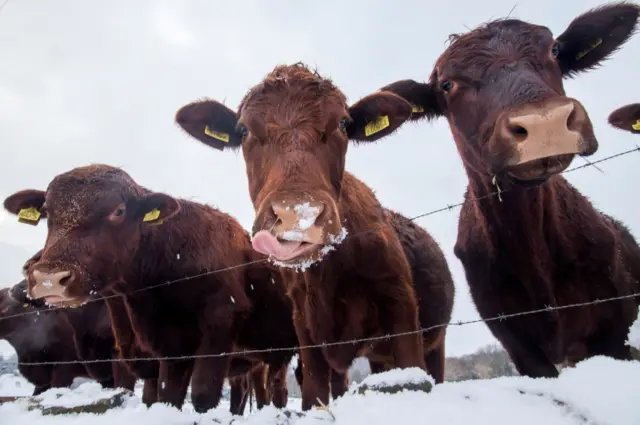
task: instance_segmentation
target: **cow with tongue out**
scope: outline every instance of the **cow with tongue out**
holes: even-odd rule
[[[425,369],[425,351],[420,331],[418,303],[412,269],[398,234],[392,226],[392,214],[381,206],[370,188],[344,169],[349,141],[372,142],[390,134],[411,115],[412,105],[392,93],[375,93],[348,107],[344,94],[329,80],[311,71],[303,64],[278,66],[244,96],[237,113],[212,99],[184,105],[177,113],[176,121],[187,133],[216,150],[241,148],[245,159],[250,196],[256,212],[252,233],[252,246],[279,267],[293,303],[293,318],[301,350],[303,410],[329,402],[329,387],[341,385],[339,378],[357,356],[364,355],[379,369],[390,367]],[[429,257],[415,269],[429,278],[428,290],[422,293],[420,320],[436,324],[435,314],[446,321],[452,310],[453,284],[443,255],[435,243],[419,255]],[[434,363],[444,372],[444,332],[439,329],[429,335],[429,349],[437,346]],[[425,237],[406,227],[408,244]],[[359,342],[353,340],[380,337],[390,334],[403,334],[396,337]],[[324,343],[329,344],[319,348],[303,348]]]
[[[257,230],[252,239],[252,245],[255,250],[272,258],[275,263],[284,266],[292,264],[299,267],[307,266],[319,260],[334,245],[340,242],[346,235],[346,230],[337,226],[331,229],[324,230],[323,225],[331,225],[331,222],[316,224],[324,209],[324,204],[317,202],[310,201],[296,204],[294,199],[290,201],[286,199],[271,206],[277,218],[276,222],[270,230],[265,229]],[[294,260],[307,256],[307,260],[301,263]],[[328,233],[326,240],[322,237],[325,231],[330,232],[331,230],[335,233]]]

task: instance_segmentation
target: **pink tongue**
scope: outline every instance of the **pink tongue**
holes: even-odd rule
[[[271,233],[265,230],[262,230],[255,234],[252,240],[252,246],[256,251],[268,256],[271,256],[279,260],[286,260],[293,251],[301,245],[301,242],[293,241],[281,242]]]

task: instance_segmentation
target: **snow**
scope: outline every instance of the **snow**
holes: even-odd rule
[[[370,387],[376,387],[382,385],[388,386],[400,384],[419,384],[427,380],[433,384],[435,383],[432,377],[423,370],[419,368],[408,368],[404,369],[395,369],[384,373],[380,373],[367,376],[363,383]]]
[[[415,425],[427,423],[434,425],[567,425],[601,424],[606,425],[640,425],[640,407],[637,403],[637,396],[640,392],[640,363],[599,356],[581,362],[574,368],[563,369],[558,379],[534,379],[522,377],[504,377],[495,379],[445,383],[434,387],[430,393],[407,390],[392,394],[368,390],[361,394],[356,391],[358,384],[353,384],[345,396],[329,403],[328,410],[314,409],[302,415],[269,406],[250,414],[247,407],[244,418],[234,417],[228,412],[228,403],[221,403],[220,407],[204,414],[196,414],[188,404],[182,412],[160,403],[148,408],[138,401],[139,394],[127,401],[124,407],[114,408],[102,415],[80,414],[57,416],[43,416],[37,411],[28,411],[24,400],[0,405],[1,423],[28,423],[32,425],[104,425],[116,423],[144,425],[220,424],[253,425],[354,425]],[[51,402],[70,404],[105,396],[109,390],[98,390],[95,384],[83,384],[74,391],[51,390],[43,395]],[[423,382],[428,377],[421,369],[391,370],[382,374],[369,376],[363,383],[370,387],[383,384],[414,383]],[[300,399],[290,398],[288,409],[300,413]],[[2,377],[0,381],[3,385],[12,385],[8,378]],[[63,394],[54,400],[53,394]]]
[[[295,269],[298,272],[303,272],[313,265],[318,263],[323,260],[328,253],[336,249],[336,246],[340,244],[347,237],[348,232],[343,226],[336,235],[327,235],[328,243],[321,248],[319,252],[319,255],[314,258],[302,260],[298,262],[282,262],[270,257],[269,261],[273,264],[279,267]]]
[[[282,231],[281,237],[286,240],[291,241],[304,241],[305,237],[305,233],[301,231],[295,230],[291,230],[283,232]]]
[[[628,333],[627,344],[629,346],[640,350],[640,309],[639,307],[637,318],[631,326]]]
[[[0,375],[0,397],[9,396],[29,396],[33,393],[34,385],[28,382],[28,381],[21,377],[10,374]]]
[[[71,408],[84,405],[104,399],[112,397],[121,392],[121,390],[115,389],[103,389],[99,383],[93,381],[82,384],[74,390],[67,388],[53,388],[35,397],[35,398],[42,407],[50,407],[55,406]]]

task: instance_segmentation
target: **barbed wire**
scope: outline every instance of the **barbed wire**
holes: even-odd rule
[[[243,267],[268,261],[268,257],[263,259],[256,260],[222,268],[168,281],[158,284],[136,289],[125,294],[116,294],[91,298],[84,302],[82,306],[92,302],[104,301],[110,299],[118,297],[129,296],[157,288],[206,276],[224,272]],[[566,174],[570,172],[590,167],[594,167],[598,164],[636,152],[640,152],[640,147],[636,145],[637,147],[608,156],[595,161],[589,161],[583,165],[574,167],[559,174]],[[24,316],[67,309],[70,307],[58,307],[52,306],[45,309],[40,309],[18,313],[8,316],[0,317],[0,321],[8,320]],[[450,211],[463,205],[465,201],[456,204],[452,204],[436,209],[408,218],[412,221],[446,211]],[[467,200],[475,203],[510,191],[510,188],[497,190],[476,198]],[[367,230],[346,236],[345,239],[364,235],[390,226],[390,224],[383,224]],[[536,189],[534,187],[520,188],[526,190]]]
[[[452,326],[462,326],[508,319],[523,316],[573,308],[583,307],[638,297],[640,293],[630,294],[559,306],[548,306],[537,309],[515,313],[501,314],[485,319],[481,318],[463,321],[453,321],[427,327],[416,330],[370,337],[300,346],[247,350],[229,352],[193,355],[157,357],[127,358],[118,358],[83,360],[39,362],[7,362],[21,366],[35,366],[104,363],[121,362],[156,361],[173,361],[232,356],[245,356],[253,354],[260,354],[287,351],[296,351],[304,349],[310,349],[379,341],[399,337],[421,334],[435,329]]]

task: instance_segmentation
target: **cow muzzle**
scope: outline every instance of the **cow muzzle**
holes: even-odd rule
[[[496,122],[493,137],[490,143],[490,151],[501,152],[497,157],[503,156],[498,167],[505,171],[514,181],[543,180],[566,169],[576,155],[591,155],[597,150],[597,143],[590,120],[584,107],[576,100],[564,97],[556,97],[540,102],[526,105],[502,113]]]
[[[270,203],[269,210],[258,216],[267,215],[271,217],[263,221],[274,223],[269,228],[261,230],[255,233],[252,239],[253,249],[280,262],[288,262],[303,259],[309,259],[322,251],[323,247],[335,242],[334,234],[338,234],[341,228],[336,208],[332,202],[321,202],[313,201],[299,202],[284,200],[277,200]]]
[[[75,273],[69,270],[47,272],[36,269],[31,272],[29,283],[28,295],[34,299],[43,299],[47,304],[56,306],[67,307],[72,307],[82,304],[82,300],[68,295],[68,291],[69,285],[75,281]]]

